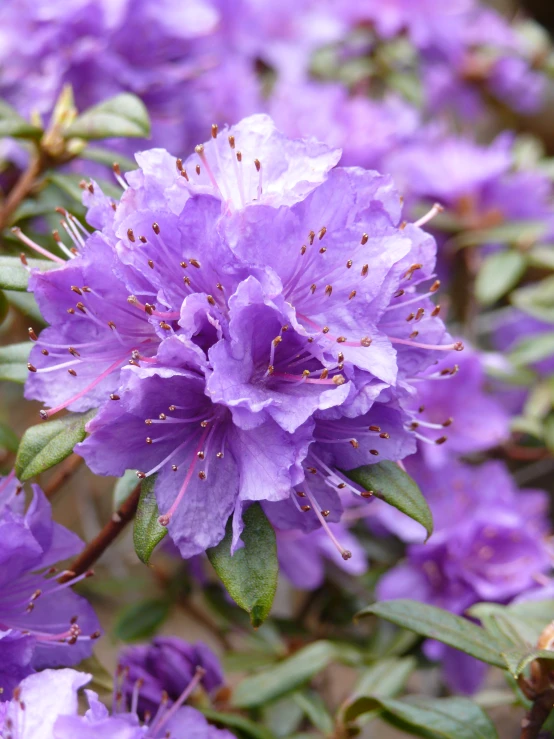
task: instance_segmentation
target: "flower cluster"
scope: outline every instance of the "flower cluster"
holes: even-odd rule
[[[52,408],[40,412],[45,419],[63,407],[79,411],[101,406],[88,428],[90,436],[76,448],[96,474],[121,476],[127,469],[137,469],[141,479],[155,474],[160,520],[186,559],[220,542],[229,516],[233,516],[235,548],[240,537],[242,507],[259,500],[277,528],[309,531],[322,525],[346,560],[351,554],[335,538],[326,521],[340,520],[340,491],[346,488],[356,495],[367,496],[341,472],[384,459],[399,460],[416,451],[415,411],[411,410],[417,379],[446,352],[464,348],[449,338],[432,298],[437,290],[434,240],[419,228],[428,218],[411,225],[400,221],[401,201],[389,178],[370,171],[335,167],[341,153],[313,140],[287,140],[264,115],[254,116],[220,134],[214,125],[211,139],[184,162],[156,149],[136,155],[140,169],[129,174],[120,203],[105,197],[94,182],[84,192],[94,233],[74,232],[76,254],[58,269],[32,275],[31,288],[50,326],[37,339],[30,358],[26,397],[42,400]]]
[[[98,621],[91,606],[71,590],[71,586],[89,574],[77,577],[72,573],[55,568],[57,563],[75,555],[82,549],[83,543],[76,535],[51,519],[50,505],[38,486],[33,485],[33,499],[26,512],[20,486],[13,476],[0,479],[0,538],[2,545],[0,552],[1,572],[0,620],[0,701],[9,699],[12,691],[22,679],[43,668],[77,664],[92,654],[92,641],[100,636]]]

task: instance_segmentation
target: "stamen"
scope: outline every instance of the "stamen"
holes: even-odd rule
[[[421,227],[434,218],[434,217],[445,210],[439,203],[435,203],[429,211],[423,217],[416,221],[413,225],[417,227]]]
[[[38,253],[59,264],[66,264],[65,260],[51,253],[33,241],[24,234],[19,227],[13,227],[11,231],[20,241]]]

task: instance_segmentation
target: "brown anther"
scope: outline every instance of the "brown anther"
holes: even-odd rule
[[[159,416],[159,420],[166,420],[166,418],[167,418],[165,413],[160,413]]]
[[[367,233],[364,233],[362,236],[361,241],[361,245],[365,245],[367,243],[368,239],[369,238]]]
[[[76,311],[72,308],[68,308],[67,311],[68,314],[74,314],[75,312]]]
[[[115,330],[116,328],[116,324],[112,321],[108,321],[108,324],[107,324],[110,328],[111,330]]]
[[[344,360],[344,354],[341,352],[339,352],[337,356],[337,359],[339,363],[342,363]]]
[[[404,295],[405,293],[405,291],[403,289],[399,289],[394,295],[393,297],[400,297]]]
[[[319,249],[319,253],[321,254],[323,254],[327,251],[326,247],[322,247]]]
[[[201,172],[201,168],[200,165],[197,164],[195,167],[196,174],[199,176]]]
[[[325,289],[325,293],[327,296],[331,296],[333,290],[332,285],[326,285]]]
[[[267,369],[267,372],[269,376],[273,375],[274,371],[274,367],[273,365],[269,365]]]
[[[207,295],[207,301],[210,305],[215,306],[216,304],[215,300],[212,295]]]
[[[224,289],[221,283],[217,282],[219,283],[216,283],[216,288],[221,291],[223,292]]]
[[[302,498],[306,497],[306,493],[305,493],[302,491],[296,491],[298,496],[298,497],[302,497]]]
[[[414,330],[414,331],[410,333],[409,338],[411,340],[415,339],[419,335],[419,331],[418,330]]]
[[[440,280],[436,280],[433,284],[429,289],[430,292],[436,292],[439,288],[441,283]]]
[[[254,162],[256,169],[259,172],[261,168],[261,164],[259,160],[257,159],[255,159]]]
[[[113,393],[109,395],[110,399],[116,401],[116,400],[120,400],[120,396],[114,393]]]
[[[172,464],[172,471],[174,471],[174,472],[178,471],[178,466],[174,464]]]
[[[281,331],[284,332],[285,332],[289,330],[289,326],[290,325],[286,324],[282,326]]]
[[[373,449],[369,449],[370,453],[371,454],[375,456],[379,455],[379,454],[378,450]]]
[[[314,467],[307,467],[307,470],[312,474],[317,474],[317,469]]]
[[[362,278],[363,277],[367,276],[369,268],[369,266],[370,265],[366,264],[362,267],[361,274]]]
[[[32,327],[29,327],[28,329],[28,333],[30,340],[35,341],[39,340],[38,339],[38,337]]]
[[[120,165],[116,162],[114,162],[112,166],[113,168],[114,173],[119,176],[121,176],[121,172]]]
[[[211,135],[213,139],[216,139],[218,134],[218,125],[216,124],[212,124],[211,129]]]
[[[283,342],[282,341],[282,337],[280,336],[278,336],[274,338],[272,342],[274,347],[277,347],[279,343]]]
[[[348,550],[345,550],[341,552],[341,557],[342,555],[343,560],[347,561],[348,560],[352,557],[352,553]]]
[[[113,200],[110,205],[111,205],[111,207],[115,212],[117,208],[117,205]]]
[[[381,427],[377,425],[370,425],[369,428],[369,430],[375,432],[379,432],[381,431]]]
[[[321,515],[326,518],[327,517],[330,515],[330,510],[321,510]]]
[[[86,310],[84,305],[81,301],[76,304],[76,308],[80,310],[81,312],[86,313]]]
[[[130,227],[127,231],[127,235],[130,242],[131,241],[133,244],[135,241],[135,236],[133,231]]]
[[[325,226],[321,228],[318,234],[319,241],[320,240],[322,240],[325,235],[327,231],[327,229]]]
[[[305,505],[300,507],[303,512],[307,512],[311,510],[311,506],[309,505]]]
[[[56,229],[52,231],[52,235],[54,239],[57,243],[59,243],[61,242],[61,238],[58,230]]]
[[[41,352],[44,356],[49,356],[49,351],[46,349],[42,349]]]
[[[191,282],[190,278],[188,276],[184,276],[183,278],[183,282],[188,286],[190,286]]]
[[[303,255],[305,254],[307,250],[307,246],[306,245],[302,245],[300,252],[302,256]]]
[[[37,372],[37,370],[35,366],[30,363],[28,363],[27,366],[28,370],[32,372]]]
[[[147,263],[150,268],[153,269],[154,269],[154,264],[153,260],[149,259]]]
[[[70,289],[77,294],[82,295],[82,293],[81,289],[77,286],[72,285]]]
[[[380,438],[385,439],[389,439],[390,437],[389,433],[385,432],[379,434]]]
[[[310,371],[306,369],[302,372],[302,376],[305,378],[309,377],[310,373]]]
[[[188,182],[189,180],[189,178],[186,169],[183,169],[181,173],[181,177],[182,175]]]
[[[158,223],[156,222],[155,221],[152,225],[152,228],[155,234],[158,235],[160,234],[160,227]]]
[[[145,307],[145,311],[148,315],[152,315],[155,309],[155,306],[151,304],[147,303],[146,303],[144,307]]]
[[[353,261],[352,260],[348,260],[346,264],[347,269],[350,269],[352,267],[353,263]]]
[[[356,295],[356,290],[352,290],[349,295],[349,300],[353,299]]]
[[[68,352],[74,356],[79,358],[80,354],[75,348],[70,346],[69,348],[68,346]]]
[[[217,451],[216,456],[218,459],[222,459],[224,456],[223,452],[218,452]]]
[[[153,442],[152,438],[150,437],[146,437],[146,443],[148,444],[152,444]]]
[[[338,490],[339,489],[343,489],[347,487],[346,483],[342,482],[337,485]]]
[[[151,425],[153,421],[151,420],[153,419],[145,419],[145,424],[147,425]]]
[[[341,371],[344,369],[344,363],[339,363],[337,366],[338,370]]]
[[[442,306],[438,305],[432,310],[431,315],[433,317],[435,317],[439,315],[441,308],[441,307]]]
[[[206,474],[204,471],[200,471],[198,474],[199,479],[204,480],[206,480]]]
[[[228,141],[231,149],[234,149],[235,147],[235,138],[232,134],[228,137]]]
[[[411,265],[407,271],[404,275],[404,279],[408,279],[408,280],[412,278],[413,274],[416,270],[421,269],[423,265],[419,263],[418,263]]]
[[[454,418],[450,417],[442,423],[443,428],[444,427],[447,427],[451,425],[453,423],[453,419]]]
[[[171,326],[166,322],[165,321],[161,321],[159,324],[162,329],[165,330],[171,330]]]
[[[25,254],[24,253],[20,253],[20,260],[23,265],[26,266],[28,265],[27,259]]]
[[[314,294],[316,290],[316,286],[317,287],[315,283],[314,283],[310,286],[310,290],[312,294]]]
[[[313,337],[308,337],[307,341],[309,342],[307,343],[313,343],[314,339]]]
[[[447,440],[448,437],[444,436],[442,436],[435,440],[435,444],[440,445],[444,444]]]
[[[205,457],[204,451],[199,451],[197,454],[198,459],[203,460]]]
[[[360,345],[367,348],[367,347],[371,346],[372,342],[372,339],[368,337],[363,337],[360,341]]]
[[[463,342],[459,341],[454,344],[453,349],[456,351],[462,351],[464,348]]]
[[[236,154],[237,161],[240,163],[241,161],[242,163],[242,153],[241,151],[237,151]]]
[[[86,286],[82,286],[81,289],[83,293],[90,293],[91,291],[90,287]]]
[[[206,420],[202,420],[204,421],[201,421],[200,425],[202,428],[206,428],[207,427],[209,422]]]
[[[183,163],[181,158],[177,158],[176,161],[176,166],[178,171],[181,172],[182,172],[183,168]]]
[[[204,147],[202,144],[198,144],[200,145],[195,146],[195,152],[200,155],[204,153]]]
[[[143,235],[142,234],[139,238],[139,240],[143,243],[147,243],[147,240],[145,236]]]
[[[341,375],[335,375],[332,379],[334,384],[338,386],[342,386],[345,382],[345,378]]]
[[[329,333],[330,329],[328,328],[330,327],[324,326],[322,330],[322,333],[325,334]]]
[[[421,306],[417,311],[415,320],[418,321],[422,318],[425,312],[423,308]]]
[[[405,229],[407,225],[407,221],[402,221],[400,225],[399,226],[399,230],[403,230]]]
[[[410,423],[410,428],[411,430],[415,430],[419,427],[419,423],[415,421],[414,421]]]
[[[189,259],[190,264],[194,267],[198,269],[200,269],[201,266],[199,261],[196,259]]]
[[[138,300],[136,296],[134,295],[129,295],[127,298],[127,302],[132,305],[136,305],[138,302]]]
[[[327,379],[329,372],[330,371],[326,368],[324,368],[321,373],[319,379]]]
[[[351,439],[349,442],[354,449],[358,449],[359,447],[359,442],[355,439]]]
[[[77,376],[77,372],[74,369],[70,368],[69,370],[68,368],[68,373],[73,376]]]
[[[406,320],[408,322],[412,321],[415,317],[415,315],[412,311],[407,317]]]
[[[370,498],[374,495],[374,491],[363,491],[360,493],[362,498]]]
[[[315,237],[315,233],[314,231],[310,231],[308,235],[308,238],[310,245],[314,245],[313,244]]]

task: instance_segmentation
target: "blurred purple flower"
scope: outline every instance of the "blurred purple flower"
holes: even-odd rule
[[[77,536],[62,526],[52,521],[50,505],[38,486],[33,485],[33,501],[24,513],[24,499],[17,494],[21,489],[13,477],[0,479],[0,537],[2,541],[0,576],[0,685],[0,700],[9,699],[11,692],[21,679],[42,668],[76,664],[92,654],[92,640],[100,635],[98,621],[91,606],[71,590],[71,585],[88,575],[74,578],[63,584],[59,583],[54,565],[59,561],[76,555],[84,545]]]

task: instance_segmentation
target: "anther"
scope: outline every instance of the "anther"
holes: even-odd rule
[[[79,358],[80,354],[75,348],[70,346],[69,348],[68,346],[68,352],[74,356]]]
[[[452,348],[456,351],[462,351],[464,348],[463,342],[459,341],[455,343]]]
[[[199,479],[204,480],[206,480],[206,474],[204,471],[200,471],[198,474]]]
[[[228,141],[231,149],[234,149],[235,147],[235,138],[233,135],[229,135],[231,136],[228,136]]]
[[[30,363],[28,363],[27,366],[28,370],[32,372],[37,372],[37,370],[35,366]]]
[[[367,243],[368,239],[369,238],[367,233],[364,233],[362,236],[361,241],[361,245],[365,245]]]
[[[189,178],[185,168],[181,172],[181,176],[183,176],[188,182],[189,180]]]
[[[360,345],[367,348],[368,347],[372,344],[372,339],[368,337],[363,337],[360,341]]]
[[[267,374],[271,376],[272,375],[274,374],[274,365],[269,365],[267,369]]]
[[[414,339],[419,335],[419,331],[415,330],[409,334],[409,339],[413,340]]]
[[[138,471],[136,473],[137,478],[140,479],[144,479],[146,478],[146,474],[144,472]]]
[[[347,341],[346,337],[342,336],[340,336],[336,339],[337,343],[345,343]]]
[[[111,330],[115,330],[116,328],[116,324],[112,321],[108,321],[108,324],[107,324],[110,328]]]
[[[416,270],[421,269],[423,265],[419,263],[418,263],[411,265],[407,271],[404,276],[404,279],[408,279],[408,280],[412,278],[413,274]]]
[[[153,423],[152,419],[145,419],[145,424],[147,425],[151,425]]]
[[[433,284],[429,289],[430,292],[436,292],[439,288],[441,283],[440,280],[436,280]]]
[[[435,444],[440,445],[444,444],[447,440],[448,437],[444,436],[442,436],[435,440]]]
[[[310,245],[314,245],[313,244],[315,237],[315,233],[314,231],[310,231],[308,235],[308,240],[309,238]]]
[[[385,432],[379,434],[380,438],[385,439],[389,439],[390,437],[389,433]]]
[[[415,315],[412,311],[407,317],[406,320],[408,322],[412,321],[415,317]]]
[[[158,235],[160,234],[160,227],[158,223],[156,222],[155,221],[152,225],[152,228],[155,234]]]
[[[326,247],[322,247],[319,249],[319,253],[321,254],[323,254],[327,251]]]
[[[362,498],[368,498],[373,497],[374,493],[374,491],[363,491],[360,493]]]
[[[81,301],[76,304],[76,308],[80,310],[81,312],[86,313],[86,310],[84,305]]]
[[[211,129],[211,134],[213,139],[215,139],[217,138],[218,130],[218,125],[216,124],[212,124]]]
[[[324,225],[324,227],[322,227],[318,234],[319,241],[320,240],[322,240],[325,235],[327,231],[327,229]]]
[[[195,167],[195,170],[198,176],[199,176],[201,172],[201,168],[200,165],[197,164]]]
[[[49,356],[49,351],[46,349],[42,349],[41,352],[44,356]]]
[[[312,474],[317,474],[317,469],[314,467],[307,467],[307,470]]]
[[[327,368],[324,368],[321,373],[320,375],[320,379],[326,379],[328,376],[329,372]]]
[[[377,425],[370,425],[369,428],[369,430],[375,432],[379,432],[381,431],[381,427]]]
[[[278,336],[274,338],[272,342],[274,347],[277,347],[279,343],[283,342],[282,341],[282,337],[280,336]]]
[[[174,464],[172,464],[172,471],[176,472],[178,470],[178,466]]]
[[[259,172],[261,168],[261,164],[259,160],[257,159],[255,159],[254,162],[256,169]]]
[[[197,259],[189,259],[190,264],[194,267],[198,269],[200,269],[201,266]]]
[[[165,330],[171,330],[171,326],[166,322],[165,321],[161,321],[159,324],[162,329]]]
[[[303,512],[307,512],[311,510],[311,506],[309,505],[305,505],[300,507]]]
[[[159,419],[162,420],[166,420],[166,414],[162,413],[159,414]]]
[[[114,173],[118,176],[121,176],[121,172],[120,165],[116,162],[114,162],[112,166],[113,168]]]
[[[116,401],[116,400],[120,400],[120,396],[116,394],[113,393],[109,395],[110,399]]]
[[[296,490],[298,497],[302,497],[302,498],[306,497],[306,493],[302,491],[297,491]]]
[[[204,147],[201,143],[200,145],[195,146],[195,152],[200,155],[204,153]]]
[[[433,317],[435,317],[439,315],[441,307],[442,306],[438,305],[432,310],[431,315]]]
[[[153,269],[154,269],[154,264],[153,260],[149,259],[147,263],[150,268]]]
[[[76,311],[72,308],[68,308],[67,311],[68,314],[74,314],[75,312]]]
[[[45,410],[40,410],[39,413],[40,418],[43,420],[47,420],[49,416],[48,412]]]
[[[371,454],[375,456],[379,455],[379,454],[378,450],[373,449],[369,449],[370,453]]]
[[[324,326],[322,330],[322,333],[325,334],[329,333],[330,329],[328,328],[330,327]]]
[[[237,151],[236,154],[237,161],[240,162],[242,161],[242,153],[239,151]]]
[[[81,289],[77,286],[71,286],[71,291],[72,291],[79,295],[82,295],[82,293]]]
[[[73,376],[77,376],[77,372],[74,369],[70,368],[69,370],[68,368],[68,373]]]
[[[334,384],[338,386],[342,386],[345,382],[345,378],[341,375],[335,375],[332,379]]]
[[[338,490],[339,489],[343,489],[347,487],[346,483],[342,482],[337,485]]]
[[[147,444],[152,444],[153,442],[152,438],[147,436],[145,440]]]
[[[405,293],[405,291],[403,289],[399,289],[394,295],[393,297],[400,297],[404,295]]]
[[[300,252],[302,256],[303,255],[305,254],[307,250],[307,246],[306,245],[302,245]]]
[[[344,361],[344,354],[341,352],[339,352],[337,358],[339,363],[345,362]]]
[[[351,439],[350,442],[349,442],[354,449],[358,449],[359,447],[359,442],[355,439]]]
[[[133,230],[130,227],[127,231],[127,235],[129,240],[133,243],[135,242],[135,238]]]
[[[352,290],[349,295],[349,300],[353,299],[356,295],[356,290]]]
[[[347,269],[349,269],[351,268],[353,264],[352,260],[348,260],[346,264]]]
[[[35,341],[39,340],[33,328],[31,327],[28,328],[28,333],[30,340]]]
[[[182,172],[183,168],[183,163],[181,158],[177,158],[176,163],[177,170],[180,172]]]
[[[310,371],[306,369],[302,371],[302,376],[306,378],[309,377],[310,373]]]
[[[210,305],[215,306],[216,304],[215,300],[214,300],[213,296],[209,295],[207,295],[207,301]]]
[[[218,459],[222,459],[224,456],[223,452],[218,452],[217,451],[216,456]]]
[[[330,510],[321,510],[321,515],[324,517],[328,517],[330,514]]]
[[[184,276],[183,278],[183,282],[188,286],[190,286],[191,282],[190,278],[188,276]]]
[[[425,312],[423,308],[420,307],[417,311],[416,316],[416,321],[420,321],[423,316]]]
[[[331,285],[327,285],[325,288],[325,293],[327,296],[331,296],[333,289]]]
[[[370,265],[366,264],[362,267],[361,273],[362,277],[363,277],[367,276],[369,268],[369,266]]]
[[[312,294],[314,294],[317,286],[316,285],[314,282],[310,287],[310,290]]]

